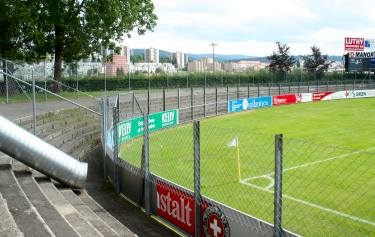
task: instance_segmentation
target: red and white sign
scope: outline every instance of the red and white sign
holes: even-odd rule
[[[183,230],[192,235],[194,235],[194,224],[195,218],[194,203],[194,198],[190,195],[168,185],[157,181],[156,187],[157,193],[157,212],[161,217],[182,229]]]
[[[296,94],[287,94],[283,95],[280,95],[271,97],[273,98],[273,106],[277,106],[287,104],[293,104],[297,103],[297,98]]]
[[[319,101],[324,100],[322,99],[329,95],[335,92],[316,92],[314,93],[313,94],[313,101]]]
[[[355,38],[345,37],[345,50],[352,51],[364,51],[365,43],[365,42],[364,38]]]
[[[349,91],[340,91],[332,93],[324,97],[322,100],[329,100],[346,99],[362,98],[371,97],[375,97],[375,90],[351,90]]]
[[[296,97],[297,103],[311,102],[312,100],[312,93],[299,93],[301,94],[296,94]]]

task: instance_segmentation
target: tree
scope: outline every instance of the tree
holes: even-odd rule
[[[36,57],[48,53],[54,55],[54,80],[61,81],[62,63],[63,59],[67,63],[80,60],[100,51],[100,47],[107,47],[114,50],[116,41],[121,41],[124,36],[130,37],[130,32],[136,29],[138,34],[144,34],[147,30],[151,30],[155,27],[157,18],[153,12],[154,6],[151,0],[48,0],[26,0],[32,7],[34,28],[30,33],[30,37],[33,43],[32,50]]]
[[[143,55],[133,55],[130,57],[130,61],[133,63],[139,63],[144,62],[144,58]]]
[[[303,57],[304,61],[303,65],[304,69],[308,71],[309,72],[314,74],[316,78],[320,78],[322,77],[324,73],[328,68],[331,63],[331,62],[328,61],[328,56],[326,55],[322,55],[321,50],[317,47],[315,46],[311,46],[312,54]]]
[[[275,53],[275,51],[269,56],[267,58],[270,62],[269,66],[268,66],[270,71],[273,72],[286,72],[290,71],[293,66],[295,62],[295,61],[294,57],[290,55],[289,49],[291,49],[286,45],[288,44],[283,44],[279,42],[276,42],[277,47],[277,51]]]
[[[164,56],[160,57],[160,63],[171,63],[171,58],[167,56]]]

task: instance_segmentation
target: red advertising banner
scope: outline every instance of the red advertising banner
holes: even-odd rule
[[[283,95],[280,95],[271,97],[273,98],[273,106],[277,106],[287,104],[293,104],[297,103],[297,98],[296,94],[287,94]]]
[[[194,198],[191,194],[184,192],[173,186],[157,180],[156,186],[157,196],[157,213],[158,215],[194,237],[195,231],[195,209],[194,205],[195,203]],[[202,200],[200,211],[202,224],[201,235],[203,237],[209,236],[222,237],[230,236],[230,229],[228,220],[218,207],[211,206],[206,202]]]
[[[316,92],[314,93],[313,94],[313,101],[319,101],[323,100],[323,98],[335,92]]]
[[[364,38],[355,38],[345,37],[345,50],[352,51],[364,51],[365,42]]]
[[[179,190],[161,182],[157,182],[156,186],[157,196],[157,211],[158,215],[190,234],[194,236],[194,223],[195,219],[194,200],[193,196]]]

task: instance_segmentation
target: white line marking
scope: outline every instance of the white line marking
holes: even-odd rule
[[[269,176],[267,176],[263,177],[267,179],[270,181],[270,184],[264,188],[267,190],[268,190],[274,186],[274,178],[273,178]]]
[[[371,148],[369,148],[369,149],[357,151],[341,155],[325,159],[312,162],[309,162],[299,165],[283,169],[283,172],[300,168],[312,165],[314,165],[329,161],[338,159],[345,158],[351,155],[356,154],[363,152],[370,151],[375,149],[375,147]],[[265,176],[271,176],[275,173],[271,172],[263,175],[251,177],[241,180],[245,182],[255,179],[262,178],[268,178]]]
[[[375,226],[375,223],[367,220],[341,212],[328,208],[322,206],[306,201],[296,198],[286,194],[283,194],[283,197],[302,204],[315,208],[334,214],[354,220],[360,222],[370,225]],[[241,180],[240,182],[243,184],[256,189],[273,194],[273,191],[269,190],[265,188],[259,187],[259,186],[247,183],[245,181]]]

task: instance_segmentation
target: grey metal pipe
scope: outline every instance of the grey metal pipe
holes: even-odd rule
[[[1,151],[49,177],[72,187],[81,188],[85,186],[87,176],[88,164],[79,161],[68,155],[18,126],[0,115],[0,151]]]

